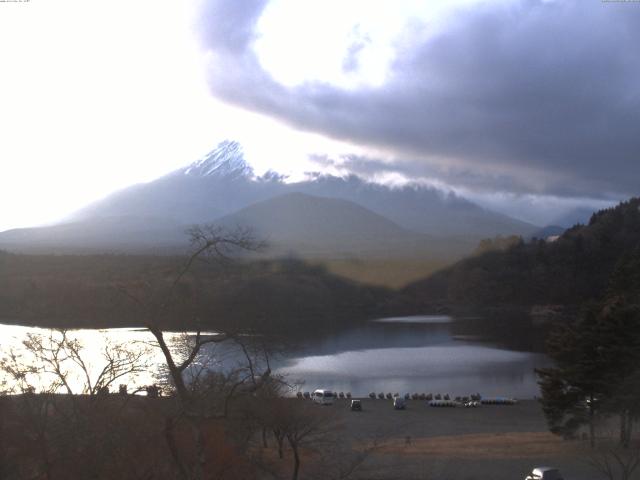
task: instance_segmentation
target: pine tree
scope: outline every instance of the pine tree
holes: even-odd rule
[[[595,431],[594,422],[597,416],[620,415],[620,440],[623,445],[629,445],[633,423],[640,415],[640,249],[636,249],[633,254],[622,258],[611,277],[604,301],[588,307],[582,318],[568,325],[558,327],[550,336],[547,343],[548,353],[555,363],[555,367],[538,370],[542,395],[542,406],[551,431],[565,437],[573,437],[582,425],[589,425],[591,446],[595,444]]]
[[[566,326],[558,327],[550,336],[547,343],[548,355],[556,362],[554,367],[536,370],[539,376],[542,396],[541,403],[551,431],[566,438],[574,437],[581,426],[588,425],[591,445],[595,444],[595,419],[598,412],[600,400],[606,396],[608,385],[605,379],[606,367],[599,353],[596,324],[596,308],[590,308],[583,318]]]

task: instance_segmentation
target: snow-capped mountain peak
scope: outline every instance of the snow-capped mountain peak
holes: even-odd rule
[[[231,179],[244,177],[247,178],[253,178],[254,174],[253,168],[245,161],[241,145],[235,141],[225,140],[201,159],[194,162],[183,171],[185,175],[201,177],[212,176],[223,177]]]

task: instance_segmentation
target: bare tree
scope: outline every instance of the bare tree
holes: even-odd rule
[[[85,350],[81,342],[66,330],[28,335],[20,351],[9,351],[0,363],[0,380],[8,378],[6,385],[16,396],[12,404],[20,405],[24,416],[16,425],[31,425],[24,436],[32,440],[32,450],[22,463],[30,469],[25,476],[54,479],[65,469],[69,478],[97,478],[116,465],[127,465],[127,478],[143,478],[155,469],[133,465],[124,447],[132,439],[155,433],[155,425],[160,426],[169,455],[161,456],[162,461],[173,459],[170,474],[186,479],[201,479],[211,475],[218,463],[225,469],[219,452],[206,443],[229,415],[233,398],[238,395],[250,396],[272,380],[268,349],[252,335],[237,331],[205,334],[200,327],[198,311],[200,274],[209,275],[207,266],[212,262],[224,266],[236,252],[256,249],[260,246],[247,231],[239,230],[229,233],[211,226],[191,230],[194,250],[177,272],[162,278],[150,277],[143,282],[142,292],[130,288],[119,288],[140,307],[139,312],[164,357],[167,373],[177,401],[146,402],[148,409],[140,412],[153,417],[155,423],[139,424],[132,415],[141,403],[137,401],[117,412],[126,422],[110,418],[113,408],[120,404],[120,397],[101,395],[128,377],[149,371],[144,349],[111,343],[97,352]],[[224,343],[233,342],[244,361],[230,369],[216,371],[207,364],[214,356],[211,349]],[[194,329],[181,335],[167,332],[168,319],[177,313],[184,316],[185,324]],[[184,435],[191,432],[192,443]],[[167,478],[167,470],[161,477]]]
[[[214,226],[199,226],[188,230],[192,246],[192,252],[177,273],[163,286],[151,287],[152,291],[145,296],[137,295],[124,288],[120,288],[140,309],[146,328],[153,336],[164,357],[166,371],[179,403],[179,408],[176,414],[165,419],[165,436],[180,475],[183,479],[203,479],[207,467],[206,438],[205,432],[210,422],[227,417],[230,399],[248,383],[255,390],[272,373],[268,364],[264,371],[258,372],[240,332],[216,332],[208,334],[203,334],[199,313],[195,307],[199,302],[198,277],[194,271],[211,262],[224,265],[240,252],[256,251],[262,247],[262,243],[256,240],[249,229],[238,229],[230,231]],[[231,340],[240,345],[246,359],[246,367],[236,369],[224,375],[213,373],[206,364],[211,357],[207,349]],[[175,441],[175,432],[179,420],[185,420],[190,426],[193,438],[195,461],[186,462]],[[167,317],[179,315],[188,315],[184,323],[195,328],[178,336],[166,334]],[[212,397],[218,397],[221,392],[225,398],[222,411],[212,408]]]
[[[27,339],[23,341],[24,351],[33,357],[33,363],[23,365],[21,371],[14,371],[24,383],[27,374],[37,375],[39,384],[43,385],[45,375],[50,377],[49,389],[56,387],[61,388],[70,395],[79,394],[94,396],[101,392],[107,391],[118,381],[124,378],[132,379],[148,370],[148,349],[136,344],[135,349],[128,345],[112,342],[105,336],[98,362],[99,366],[91,363],[83,353],[84,347],[79,339],[70,336],[66,330],[55,330],[46,335],[27,333]]]
[[[640,445],[635,445],[632,447],[626,447],[612,440],[607,441],[602,441],[593,449],[586,453],[588,464],[609,480],[630,480],[633,476],[640,466]]]
[[[305,402],[296,401],[292,399],[281,398],[273,401],[270,406],[270,426],[273,431],[286,440],[292,452],[293,462],[291,480],[297,480],[300,472],[302,457],[301,453],[303,448],[312,446],[316,448],[336,442],[334,436],[338,428],[336,420],[329,414],[333,413]]]
[[[189,299],[189,285],[186,279],[200,260],[221,263],[231,261],[231,256],[239,252],[256,251],[262,247],[262,243],[256,240],[250,230],[240,228],[230,232],[223,228],[210,225],[195,226],[188,230],[192,247],[192,252],[179,270],[171,280],[166,288],[159,288],[155,291],[147,293],[146,297],[135,294],[123,287],[119,289],[138,306],[144,319],[145,326],[154,337],[164,357],[168,373],[179,399],[185,408],[190,408],[193,391],[189,389],[184,376],[186,370],[193,365],[204,347],[211,344],[222,343],[233,336],[228,332],[208,335],[203,335],[198,314],[192,310],[191,305],[183,310],[194,317],[189,324],[195,326],[193,333],[183,335],[178,348],[172,349],[165,335],[166,316],[179,303],[186,304],[198,302],[193,294]]]
[[[110,464],[118,447],[119,437],[127,425],[118,421],[127,400],[120,397],[108,398],[100,393],[107,391],[114,383],[124,378],[132,379],[146,370],[146,350],[140,346],[134,350],[106,339],[98,355],[88,355],[80,341],[63,329],[42,334],[29,334],[23,342],[23,348],[18,352],[11,350],[0,361],[0,373],[6,381],[9,392],[15,394],[8,403],[13,407],[12,430],[12,442],[23,443],[19,450],[21,458],[16,458],[14,463],[22,465],[23,475],[49,479],[78,476],[95,476]]]

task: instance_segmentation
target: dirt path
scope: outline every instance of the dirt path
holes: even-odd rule
[[[413,439],[393,439],[387,442],[379,451],[384,454],[417,455],[458,458],[491,459],[536,458],[542,457],[555,458],[573,455],[580,453],[582,445],[576,442],[567,442],[549,433],[539,432],[512,432],[510,433],[480,434],[471,434]]]

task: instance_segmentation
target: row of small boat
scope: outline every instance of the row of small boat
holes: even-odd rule
[[[468,396],[458,396],[453,398],[448,394],[416,393],[412,394],[404,394],[404,400],[448,401],[452,401],[460,403],[477,402],[481,401],[482,397],[479,393]],[[401,396],[397,393],[393,394],[387,393],[388,394],[371,392],[368,398],[375,399],[391,399]]]
[[[491,397],[483,398],[479,393],[468,396],[457,396],[452,398],[450,395],[417,393],[411,394],[408,393],[403,396],[405,400],[423,400],[429,402],[429,405],[435,407],[455,407],[462,406],[472,408],[482,405],[512,405],[517,403],[517,400],[509,397]],[[379,393],[371,392],[368,398],[375,399],[385,399],[392,400],[395,398],[400,397],[400,393]],[[351,392],[333,392],[334,398],[349,399],[353,398]],[[296,396],[300,399],[311,399],[311,392],[297,392]]]
[[[429,406],[434,407],[456,407],[475,408],[481,405],[513,405],[517,403],[516,399],[504,397],[494,397],[490,398],[483,398],[479,400],[457,401],[459,400],[432,400],[429,402]]]
[[[333,392],[334,399],[335,398],[348,399],[352,399],[352,394],[349,392],[346,393],[342,392],[336,393],[338,392]],[[296,396],[300,399],[310,399],[311,397],[311,393],[307,391],[308,392],[297,392]]]

